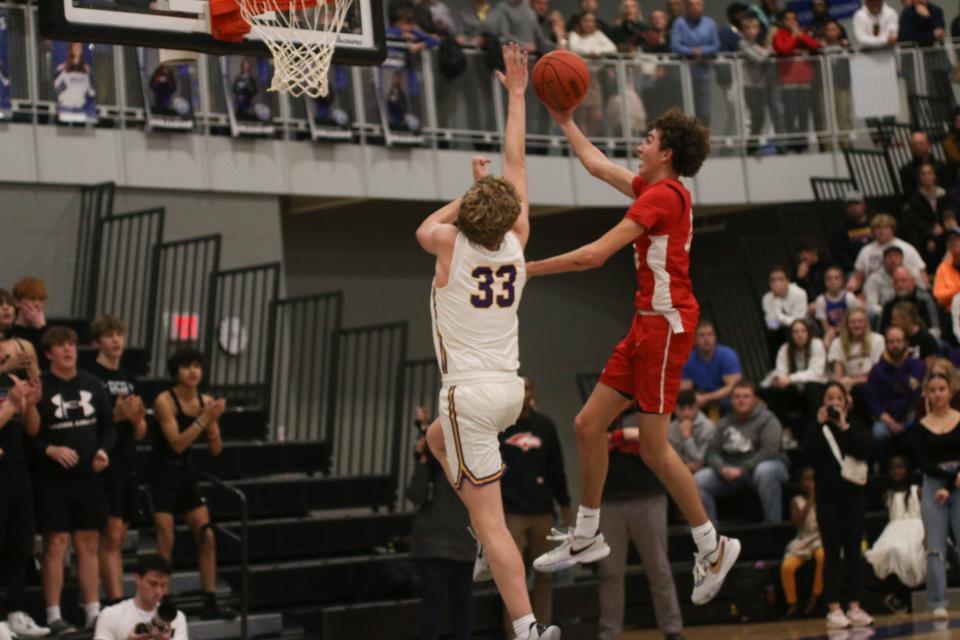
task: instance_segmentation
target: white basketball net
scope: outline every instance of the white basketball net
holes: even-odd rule
[[[264,41],[270,50],[274,60],[274,73],[269,90],[289,94],[295,97],[306,95],[315,98],[328,95],[328,75],[338,36],[345,22],[352,0],[275,0],[238,0],[242,18],[250,24],[252,33]]]

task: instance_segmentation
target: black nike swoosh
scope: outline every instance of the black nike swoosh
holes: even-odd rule
[[[575,556],[591,548],[595,544],[593,542],[580,549],[576,549],[571,543],[570,552],[570,556]]]

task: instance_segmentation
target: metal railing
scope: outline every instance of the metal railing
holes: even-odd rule
[[[239,536],[222,525],[211,522],[211,526],[220,533],[240,544],[241,563],[240,608],[240,639],[244,640],[248,639],[249,597],[249,550],[248,503],[246,495],[243,491],[231,485],[208,473],[200,473],[201,477],[235,497],[240,505],[240,516],[241,532]]]
[[[850,49],[803,58],[772,58],[766,76],[736,54],[722,54],[706,67],[668,55],[641,54],[590,60],[591,88],[576,117],[588,136],[608,152],[625,153],[640,140],[649,121],[671,106],[679,106],[704,118],[712,131],[715,155],[814,149],[829,150],[851,143],[872,142],[869,122],[856,114],[850,81],[867,55]],[[437,49],[409,54],[407,66],[333,68],[332,108],[344,114],[351,140],[363,143],[391,142],[383,101],[398,74],[410,113],[421,126],[413,143],[431,147],[488,148],[500,145],[505,119],[505,94],[491,73],[483,51],[466,48],[467,70],[452,80],[439,74]],[[56,122],[56,96],[53,89],[51,45],[39,38],[35,6],[0,2],[7,15],[12,103],[15,121],[44,124]],[[950,72],[960,42],[952,41],[927,49],[901,45],[890,51],[899,71],[893,98],[900,119],[932,129],[957,102]],[[111,45],[91,45],[90,52],[101,127],[142,128],[146,122],[143,85],[135,49]],[[189,72],[196,94],[193,100],[196,131],[204,135],[230,135],[228,100],[218,58],[204,55]],[[336,139],[322,134],[318,125],[330,110],[311,101],[272,94],[268,97],[277,136],[293,140]],[[528,104],[529,145],[558,153],[566,142],[530,89]],[[801,84],[787,71],[801,68]],[[756,92],[758,77],[767,78],[761,92]]]
[[[100,229],[100,222],[113,214],[113,201],[115,189],[114,183],[101,183],[81,188],[81,199],[79,216],[71,307],[71,315],[82,316],[88,313],[95,293],[94,274],[98,260],[93,257],[99,255],[101,238]]]

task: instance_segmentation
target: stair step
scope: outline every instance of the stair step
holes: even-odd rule
[[[198,640],[223,640],[241,637],[241,622],[239,618],[231,621],[223,620],[197,621],[188,623],[188,629],[190,638]],[[274,637],[282,634],[284,630],[283,623],[283,616],[279,613],[266,613],[248,615],[247,638],[265,638]]]

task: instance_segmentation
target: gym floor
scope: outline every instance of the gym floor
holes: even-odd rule
[[[907,638],[927,640],[947,640],[960,638],[960,619],[934,622],[928,614],[910,616],[906,615],[895,615],[876,616],[874,625],[870,628],[846,631],[833,631],[827,634],[824,619],[811,619],[792,622],[694,627],[684,630],[684,637],[688,640],[852,640]],[[618,640],[660,640],[663,636],[656,630],[624,632]]]

